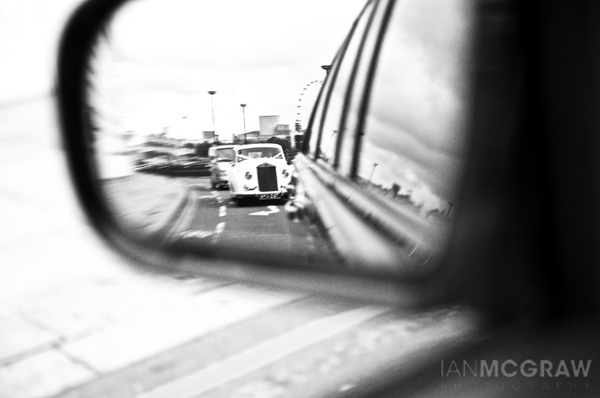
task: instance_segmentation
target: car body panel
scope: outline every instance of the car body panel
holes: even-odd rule
[[[214,188],[220,188],[229,184],[229,175],[233,160],[233,151],[236,146],[234,145],[222,145],[209,148],[210,168],[210,176],[211,186]]]
[[[471,10],[463,0],[444,1],[443,8],[434,13],[422,2],[415,0],[400,2],[381,0],[368,3],[333,63],[316,105],[307,132],[309,144],[295,162],[295,197],[287,209],[294,213],[296,207],[311,215],[305,219],[310,223],[319,223],[326,236],[337,249],[346,266],[353,269],[410,272],[422,273],[433,270],[445,249],[446,240],[452,227],[453,211],[463,158],[463,141],[460,133],[464,127],[466,100],[465,83],[460,65],[468,59],[470,25],[465,20]],[[424,31],[412,31],[413,21],[429,19],[446,24],[445,35],[429,35]],[[437,65],[437,49],[445,56],[443,65]],[[413,90],[414,80],[423,85]],[[415,51],[413,43],[420,43],[419,51]],[[407,69],[399,74],[398,67]],[[414,36],[414,42],[405,38]]]

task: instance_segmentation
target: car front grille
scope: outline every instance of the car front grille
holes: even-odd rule
[[[272,191],[278,191],[276,167],[272,165],[268,164],[263,164],[258,166],[257,167],[257,173],[258,185],[259,191],[263,192]]]

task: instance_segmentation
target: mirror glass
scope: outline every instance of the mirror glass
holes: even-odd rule
[[[470,13],[463,1],[428,1],[408,2],[400,17],[392,17],[392,23],[402,27],[388,30],[389,42],[382,46],[381,82],[369,82],[370,61],[379,48],[378,30],[388,9],[388,1],[342,0],[225,0],[220,2],[192,0],[133,0],[124,5],[105,28],[90,59],[88,105],[98,183],[119,224],[130,234],[190,250],[198,249],[216,255],[270,260],[302,266],[355,271],[390,270],[395,267],[371,267],[369,262],[398,262],[400,271],[415,258],[418,267],[443,250],[453,219],[464,154],[468,91],[467,77]],[[372,222],[364,230],[380,228],[363,241],[374,243],[352,262],[338,237],[359,232],[352,223],[342,225],[334,218],[345,217],[332,197],[344,195],[360,199],[360,209],[371,208],[371,219],[383,217],[390,223],[408,223],[410,239],[405,238],[406,226]],[[324,136],[340,141],[312,158],[328,174],[309,181],[297,182],[307,173],[297,169],[312,162],[309,142],[319,142],[321,117]],[[372,86],[374,95],[369,112],[362,116],[364,88]],[[329,192],[325,180],[339,177],[346,191]],[[399,245],[400,257],[384,253],[389,245]],[[362,14],[351,38],[346,38],[358,14]],[[391,212],[404,212],[403,217],[384,217]],[[436,32],[427,31],[435,25],[445,28]],[[344,230],[335,240],[333,229]],[[370,221],[363,213],[358,220]]]

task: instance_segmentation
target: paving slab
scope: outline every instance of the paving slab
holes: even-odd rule
[[[169,397],[192,398],[198,396],[202,393],[233,380],[285,357],[293,353],[348,329],[385,312],[389,311],[389,308],[364,307],[340,313],[311,322],[238,354],[159,387],[147,393],[139,395],[139,398],[165,398]]]
[[[0,314],[0,365],[7,363],[13,359],[32,351],[38,350],[56,343],[60,340],[57,334],[49,332],[27,321],[19,314]]]
[[[287,303],[303,296],[297,293],[259,290],[239,285],[231,285],[202,294],[175,308],[138,318],[80,340],[66,343],[63,348],[71,357],[102,373],[112,372],[146,358],[175,347],[250,317],[275,306]]]
[[[67,285],[76,285],[85,281],[101,278],[122,278],[133,277],[135,271],[123,265],[118,255],[108,250],[104,246],[87,227],[83,226],[68,233],[56,231],[30,239],[26,239],[2,250],[2,259],[0,265],[0,278],[2,285],[0,292],[0,302],[13,300],[16,305],[31,296]]]
[[[4,192],[0,189],[0,218],[2,221],[2,228],[0,228],[0,249],[9,248],[20,242],[27,241],[44,235],[50,233],[55,230],[55,226],[45,223],[34,223],[34,220],[43,220],[46,216],[44,211],[38,208],[34,208],[30,205],[22,202],[21,198],[17,194]]]
[[[94,372],[71,360],[62,353],[56,350],[48,350],[12,364],[0,368],[0,398],[42,398],[54,395],[72,386],[80,384],[90,380],[96,376]]]
[[[148,314],[154,314],[186,303],[193,296],[206,289],[217,287],[225,282],[197,280],[192,283],[187,283],[155,277],[144,277],[140,275],[136,278],[99,278],[66,285],[58,289],[53,289],[31,296],[22,306],[22,313],[29,319],[58,334],[65,340],[80,338]]]

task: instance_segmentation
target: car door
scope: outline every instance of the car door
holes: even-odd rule
[[[461,138],[465,123],[468,86],[466,76],[470,45],[468,7],[463,0],[451,1],[373,1],[368,3],[332,67],[309,126],[307,143],[297,161],[296,204],[311,222],[317,222],[347,267],[356,269],[373,268],[394,272],[422,272],[435,266],[436,259],[444,249],[444,240],[450,230],[457,200],[456,194],[460,179],[464,143]]]

